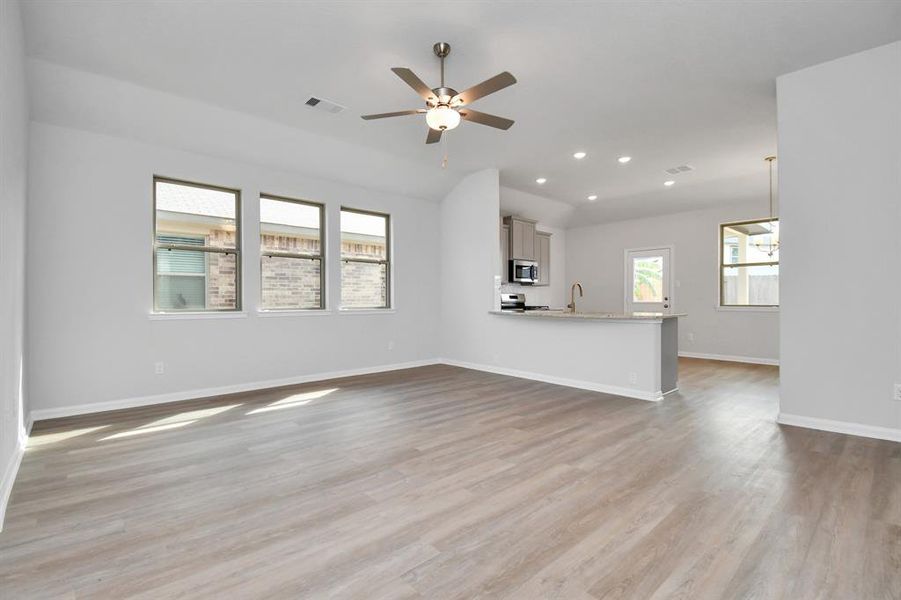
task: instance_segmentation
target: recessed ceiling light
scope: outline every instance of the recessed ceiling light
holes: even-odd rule
[[[629,156],[622,156],[618,158],[618,162],[622,164],[625,164],[631,161],[632,158]]]
[[[587,153],[583,151],[578,151],[573,154],[574,159],[582,159],[586,157]]]
[[[593,201],[597,200],[598,196],[594,194],[587,196],[587,198],[589,201]]]
[[[540,177],[535,180],[537,184],[541,185],[545,183],[546,183],[547,179],[543,177]]]
[[[668,180],[664,182],[664,186],[665,186],[669,187],[674,185],[675,183],[676,182],[672,180]]]

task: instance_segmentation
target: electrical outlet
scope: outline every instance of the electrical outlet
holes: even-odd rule
[[[901,402],[901,383],[896,383],[894,386],[894,400],[897,401]]]
[[[689,342],[694,342],[695,340],[695,336],[693,332],[690,332],[687,334],[687,338]]]
[[[154,370],[155,374],[159,375],[164,374],[165,369],[165,365],[164,362],[156,362],[154,366]]]
[[[390,351],[394,350],[395,346],[395,342],[394,340],[390,340],[388,343],[387,347],[389,351]]]
[[[637,384],[637,373],[633,372],[629,372],[629,383],[632,384]]]

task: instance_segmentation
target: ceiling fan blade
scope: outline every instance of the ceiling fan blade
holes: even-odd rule
[[[394,73],[412,88],[425,100],[433,104],[438,101],[434,93],[421,79],[408,68],[396,67],[391,69]]]
[[[462,119],[476,123],[504,130],[508,130],[514,123],[513,120],[477,111],[467,108],[463,108],[458,111]]]
[[[505,71],[464,91],[459,93],[451,99],[450,105],[455,107],[464,105],[505,88],[518,82],[511,73]]]
[[[361,118],[365,120],[369,120],[401,116],[423,113],[427,111],[424,109],[415,109],[413,110],[408,110],[395,112],[385,113],[366,115],[362,115]]]
[[[441,130],[436,130],[429,127],[428,134],[426,140],[426,144],[431,144],[439,142],[441,138],[443,131]]]

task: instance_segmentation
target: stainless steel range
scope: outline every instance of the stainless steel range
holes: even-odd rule
[[[500,293],[501,306],[501,310],[522,312],[534,310],[548,310],[549,306],[531,305],[532,306],[526,305],[526,301],[525,294],[521,293]]]

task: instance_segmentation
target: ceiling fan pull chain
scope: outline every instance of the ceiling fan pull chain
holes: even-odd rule
[[[444,153],[441,165],[441,169],[446,169],[448,161],[448,136],[442,136],[442,141]]]

